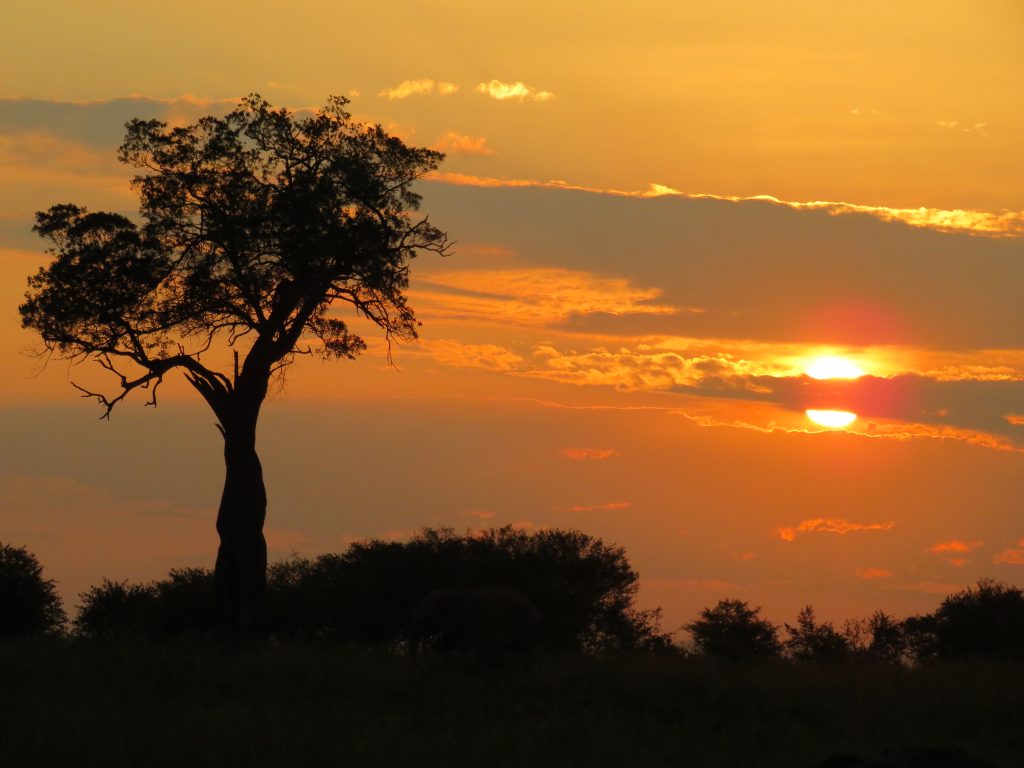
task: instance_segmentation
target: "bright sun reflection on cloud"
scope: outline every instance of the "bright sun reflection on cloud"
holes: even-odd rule
[[[845,411],[808,409],[805,412],[810,420],[822,426],[830,428],[842,428],[848,426],[857,418],[855,413]]]

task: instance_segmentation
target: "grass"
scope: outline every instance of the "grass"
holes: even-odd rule
[[[961,749],[1006,768],[1020,764],[1024,740],[1019,724],[1024,702],[1024,667],[972,662],[901,670],[859,664],[834,667],[780,664],[732,665],[660,656],[543,659],[527,665],[473,671],[429,659],[416,660],[365,651],[317,646],[271,646],[238,654],[204,644],[146,645],[57,641],[0,644],[0,765],[151,766],[544,766],[708,766],[765,768],[810,766],[839,751],[875,755],[888,748],[925,745]]]

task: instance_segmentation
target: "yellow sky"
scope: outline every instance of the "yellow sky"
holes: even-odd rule
[[[16,311],[26,278],[46,260],[30,229],[33,212],[61,200],[131,212],[134,198],[114,157],[123,122],[134,115],[187,123],[253,90],[292,108],[315,107],[330,93],[351,95],[353,111],[416,143],[448,151],[442,179],[422,184],[426,211],[458,241],[455,257],[414,262],[410,299],[424,323],[422,343],[395,351],[400,372],[387,366],[379,339],[356,364],[300,363],[266,413],[261,442],[270,485],[271,551],[329,552],[360,536],[401,536],[424,524],[578,527],[626,546],[645,581],[643,601],[663,604],[671,624],[721,596],[755,600],[780,620],[811,600],[826,617],[870,609],[923,610],[947,591],[985,574],[1018,581],[1024,531],[1018,512],[1024,443],[1024,186],[1024,9],[1016,2],[610,3],[178,3],[170,7],[114,2],[33,4],[12,0],[0,31],[0,390],[0,536],[31,545],[72,593],[101,578],[154,577],[174,565],[209,564],[220,470],[215,431],[186,388],[169,383],[158,416],[135,403],[108,425],[68,387],[68,379],[99,383],[97,370],[54,365],[36,377]],[[816,381],[803,375],[816,358],[831,354],[854,362],[869,375],[855,381]],[[859,414],[849,429],[833,433],[807,421],[806,408],[845,408]],[[132,561],[117,546],[124,534],[143,542]],[[343,510],[331,484],[347,484]],[[313,434],[309,452],[290,450]]]

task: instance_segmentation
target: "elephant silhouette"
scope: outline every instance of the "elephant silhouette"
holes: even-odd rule
[[[534,648],[537,642],[541,616],[532,601],[519,589],[491,587],[434,589],[420,601],[413,612],[409,640],[410,655],[422,652],[458,658],[473,662],[495,661],[525,654]]]

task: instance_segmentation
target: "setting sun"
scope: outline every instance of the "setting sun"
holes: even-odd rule
[[[854,379],[866,374],[859,366],[844,358],[830,356],[817,358],[812,364],[808,366],[805,372],[808,376],[817,379],[830,379],[835,378]]]

